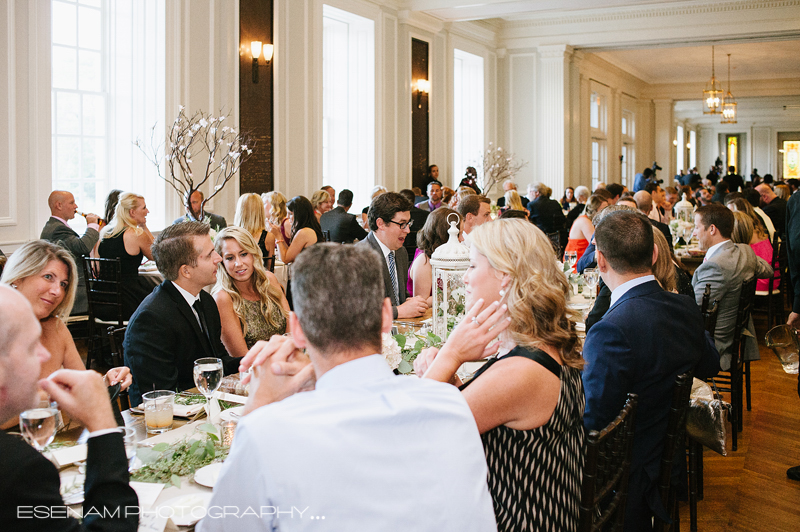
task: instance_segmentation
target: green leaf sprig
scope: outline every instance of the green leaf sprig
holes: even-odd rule
[[[402,359],[397,369],[400,374],[410,374],[413,370],[413,363],[422,350],[429,347],[441,347],[442,342],[440,337],[428,331],[426,335],[422,335],[412,332],[394,335],[394,338],[400,347],[401,351]]]

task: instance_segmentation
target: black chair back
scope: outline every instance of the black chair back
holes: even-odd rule
[[[125,333],[127,327],[118,327],[110,326],[107,330],[111,353],[111,358],[115,368],[124,365],[124,356],[123,345]],[[121,391],[118,396],[120,409],[125,410],[130,408],[129,396],[127,390]]]
[[[713,340],[716,328],[719,307],[719,303],[716,298],[709,309],[710,291],[710,284],[706,284],[701,306],[701,313],[703,317],[705,330],[709,332]]]
[[[331,242],[331,235],[329,230],[324,230],[323,232],[322,230],[323,237],[325,242]]]
[[[557,258],[558,260],[562,260],[563,256],[563,250],[561,249],[560,236],[560,232],[552,232],[547,234],[548,239],[550,240]]]
[[[88,331],[86,368],[90,370],[92,361],[96,354],[95,352],[101,349],[105,332],[104,328],[99,327],[101,323],[107,324],[115,322],[118,328],[124,326],[121,287],[121,268],[119,259],[112,259],[83,257],[83,273],[87,292],[88,304]]]
[[[629,393],[626,402],[617,418],[601,431],[591,431],[586,438],[586,449],[583,478],[581,489],[580,517],[579,532],[598,531],[619,531],[623,528],[633,441],[637,396]]]
[[[675,523],[679,521],[676,488],[671,481],[674,462],[683,458],[685,454],[685,438],[686,418],[689,406],[689,401],[693,380],[693,370],[676,377],[668,420],[667,432],[664,440],[658,484],[660,498],[673,523],[667,523],[658,518],[655,519],[655,528],[657,532],[672,530]]]
[[[743,344],[742,340],[743,332],[747,325],[750,318],[754,300],[757,279],[754,277],[747,280],[742,283],[736,321],[733,338],[733,354],[738,357],[737,363],[741,365],[743,357]],[[732,368],[735,360],[731,360],[731,366]]]
[[[265,269],[273,273],[274,273],[275,264],[276,256],[273,254],[272,256],[264,258],[263,261]]]

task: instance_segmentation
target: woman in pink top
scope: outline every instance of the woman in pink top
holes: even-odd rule
[[[733,231],[731,236],[731,240],[736,243],[748,243],[754,251],[756,255],[764,259],[767,263],[772,264],[773,254],[773,247],[769,239],[759,226],[754,224],[752,219],[745,212],[734,211],[735,222]],[[770,279],[757,279],[756,292],[768,292]],[[775,264],[775,274],[771,281],[773,284],[773,292],[779,288],[780,280],[780,274],[779,265]]]

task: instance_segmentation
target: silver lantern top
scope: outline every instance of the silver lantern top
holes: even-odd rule
[[[459,232],[458,224],[460,220],[458,214],[452,213],[446,218],[451,227],[448,230],[449,238],[447,242],[436,249],[432,255],[431,262],[431,267],[446,270],[465,270],[469,265],[469,248],[458,240]]]

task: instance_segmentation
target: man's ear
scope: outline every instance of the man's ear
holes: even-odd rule
[[[596,249],[595,254],[597,265],[598,270],[603,273],[607,272],[609,269],[608,263],[602,252],[598,249]]]
[[[295,345],[299,348],[305,348],[307,345],[307,340],[302,330],[299,320],[297,316],[294,312],[290,312],[289,316],[289,320],[290,328]]]
[[[389,333],[392,327],[393,315],[391,301],[388,297],[383,299],[382,314],[382,333]]]
[[[652,265],[655,265],[657,261],[659,253],[659,251],[658,246],[654,244],[654,248],[652,260]]]

